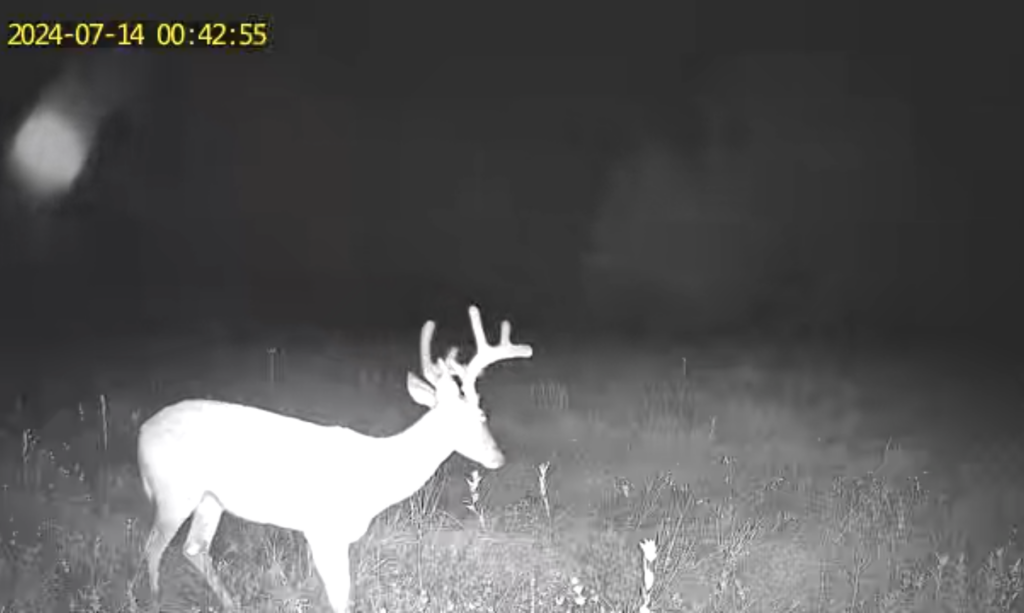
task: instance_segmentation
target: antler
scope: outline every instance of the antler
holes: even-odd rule
[[[458,350],[454,347],[450,348],[446,357],[433,360],[431,347],[432,339],[436,326],[434,321],[428,320],[424,325],[421,331],[420,346],[421,369],[424,377],[430,384],[436,386],[440,378],[450,373],[450,362],[454,362]],[[461,369],[455,372],[462,373]]]
[[[474,304],[468,308],[473,333],[477,349],[476,353],[469,363],[464,365],[457,362],[457,349],[453,348],[445,359],[445,365],[453,372],[459,375],[464,389],[471,388],[487,366],[502,360],[518,358],[530,358],[532,354],[532,347],[527,344],[513,344],[510,339],[511,333],[511,323],[507,320],[502,321],[500,339],[497,345],[489,344],[482,324],[480,310]]]
[[[432,339],[436,326],[435,321],[429,320],[423,324],[420,339],[420,347],[421,369],[425,380],[432,385],[436,386],[440,377],[443,375],[439,359],[438,364],[434,364],[431,354],[431,347]]]
[[[502,322],[500,339],[497,345],[489,344],[482,324],[480,310],[472,304],[469,308],[469,314],[477,351],[475,355],[468,364],[462,364],[457,361],[458,349],[454,347],[450,348],[446,356],[434,361],[431,354],[432,337],[436,327],[435,322],[428,320],[421,329],[420,346],[421,367],[425,380],[436,386],[440,378],[450,373],[458,375],[464,388],[471,388],[487,366],[505,359],[528,358],[532,357],[532,346],[525,344],[512,344],[511,339],[511,323],[507,320]]]

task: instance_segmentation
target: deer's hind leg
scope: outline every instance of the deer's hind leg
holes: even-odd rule
[[[183,548],[186,559],[203,575],[211,589],[221,602],[225,610],[236,610],[235,604],[231,596],[218,577],[209,551],[224,510],[217,498],[206,492],[193,514],[192,523]]]

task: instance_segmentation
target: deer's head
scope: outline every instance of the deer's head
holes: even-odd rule
[[[483,327],[479,309],[475,306],[469,306],[469,315],[476,346],[476,355],[466,364],[458,362],[458,348],[451,348],[444,357],[433,360],[431,352],[432,337],[436,326],[433,321],[427,321],[422,328],[420,340],[420,351],[422,378],[410,372],[407,378],[408,391],[413,400],[437,413],[435,417],[446,423],[445,432],[456,442],[455,451],[489,469],[501,468],[505,460],[488,427],[486,414],[480,405],[480,397],[475,385],[486,367],[501,360],[532,357],[532,347],[525,344],[512,344],[511,339],[511,324],[507,320],[502,322],[499,344],[489,345]]]

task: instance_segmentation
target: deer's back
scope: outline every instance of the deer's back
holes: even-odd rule
[[[228,511],[246,519],[302,530],[303,512],[336,502],[336,487],[345,485],[332,478],[339,473],[338,463],[362,441],[362,435],[341,427],[328,427],[247,406],[206,400],[186,400],[162,409],[141,426],[139,438],[139,466],[148,495],[161,505],[161,498],[193,501],[206,492],[213,493]],[[297,500],[305,501],[301,506],[293,503]]]

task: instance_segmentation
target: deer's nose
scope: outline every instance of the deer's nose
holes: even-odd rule
[[[505,464],[506,460],[504,455],[499,449],[495,448],[492,454],[486,458],[487,462],[480,462],[484,467],[491,470],[495,470],[500,468]]]

